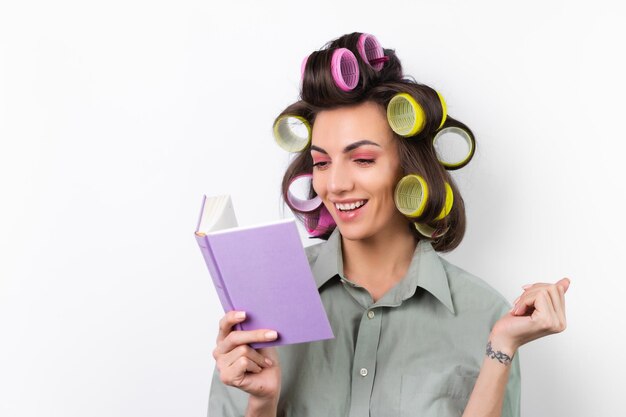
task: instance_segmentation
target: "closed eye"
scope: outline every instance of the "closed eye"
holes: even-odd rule
[[[373,159],[365,159],[359,158],[361,159],[355,159],[354,161],[359,165],[364,166],[368,166],[374,164],[375,160]]]
[[[314,169],[318,169],[319,170],[327,168],[328,164],[328,161],[320,161],[315,163],[314,162],[313,167]]]

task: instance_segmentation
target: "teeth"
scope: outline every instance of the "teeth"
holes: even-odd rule
[[[360,201],[348,204],[343,204],[335,203],[336,208],[343,211],[352,210],[360,207],[364,205],[366,201],[362,200]]]

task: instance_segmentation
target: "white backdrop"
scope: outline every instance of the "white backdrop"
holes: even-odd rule
[[[615,388],[623,387],[625,341],[619,313],[625,287],[621,264],[624,249],[623,172],[624,132],[617,126],[625,110],[624,11],[618,2],[529,1],[513,3],[493,0],[399,1],[238,2],[117,0],[44,2],[27,0],[0,4],[0,416],[205,416],[213,361],[211,355],[221,310],[193,235],[202,193],[231,193],[242,225],[280,218],[279,183],[289,156],[272,143],[272,119],[297,97],[301,58],[333,38],[356,30],[376,35],[385,47],[395,48],[408,74],[440,91],[447,100],[450,114],[468,124],[477,135],[478,151],[472,163],[455,175],[468,206],[468,232],[463,244],[447,258],[484,279],[513,301],[526,283],[570,277],[573,283],[567,295],[569,328],[565,332],[522,347],[523,416],[610,416],[624,408]]]

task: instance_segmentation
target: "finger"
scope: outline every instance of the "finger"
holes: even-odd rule
[[[216,349],[217,353],[225,353],[229,352],[239,345],[244,345],[257,342],[266,342],[276,340],[278,336],[276,331],[265,329],[258,329],[260,330],[246,331],[231,331],[218,345]]]
[[[263,370],[258,365],[243,356],[230,366],[223,369],[220,373],[220,379],[224,384],[239,387],[242,385],[245,380],[245,376],[246,372],[257,373],[261,372]]]
[[[561,286],[559,285],[558,284],[557,289],[559,296],[561,308],[560,315],[560,317],[562,321],[564,331],[567,326],[566,309],[565,299],[564,295],[566,290]]]
[[[512,314],[518,316],[526,315],[527,311],[529,311],[532,307],[534,303],[534,295],[533,297],[534,292],[527,292],[522,294],[514,304],[514,306],[512,310]]]
[[[560,331],[560,325],[552,304],[551,298],[548,291],[542,291],[537,293],[535,301],[535,310],[531,316],[531,319],[537,327],[538,332],[537,336],[540,337]]]
[[[562,287],[557,285],[553,285],[546,288],[550,297],[551,302],[554,309],[554,314],[556,321],[556,326],[555,330],[560,331],[564,330],[564,324],[565,320],[563,310],[563,305],[561,301],[561,297],[559,293]]]
[[[274,347],[269,347],[267,348],[262,348],[258,349],[258,352],[265,357],[266,361],[270,361],[269,366],[271,366],[274,364],[278,364],[279,362],[279,358],[277,349]]]
[[[538,307],[537,303],[537,299],[540,293],[545,293],[546,289],[543,285],[528,291],[521,295],[519,300],[514,308],[512,313],[517,316],[528,315],[534,314],[533,310]],[[551,303],[548,305],[543,304],[544,311],[548,311],[547,309],[553,310]]]
[[[535,283],[531,284],[526,284],[522,286],[522,289],[525,291],[532,289],[535,289],[543,286],[550,285],[552,285],[548,283]]]
[[[567,292],[571,282],[569,279],[570,278],[563,278],[556,283],[556,285],[563,287],[564,291],[564,293]]]
[[[219,329],[217,339],[218,343],[224,339],[231,332],[233,327],[237,324],[243,322],[246,318],[246,313],[242,311],[230,311],[225,314],[222,318],[219,323]]]
[[[255,363],[262,368],[269,366],[266,362],[265,357],[261,354],[247,345],[241,345],[231,351],[224,354],[220,357],[221,366],[230,366],[234,363],[241,357],[245,357],[249,359]]]

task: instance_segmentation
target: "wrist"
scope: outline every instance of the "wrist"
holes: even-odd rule
[[[493,348],[501,351],[506,353],[511,356],[515,354],[521,345],[516,341],[510,338],[492,331],[489,336],[488,342],[491,342]]]
[[[275,397],[267,396],[261,397],[250,395],[246,412],[246,417],[272,417],[276,416],[277,410],[278,401],[278,397],[274,398]]]
[[[519,346],[515,342],[491,333],[489,337],[485,350],[485,354],[491,359],[496,360],[505,365],[510,365]]]

